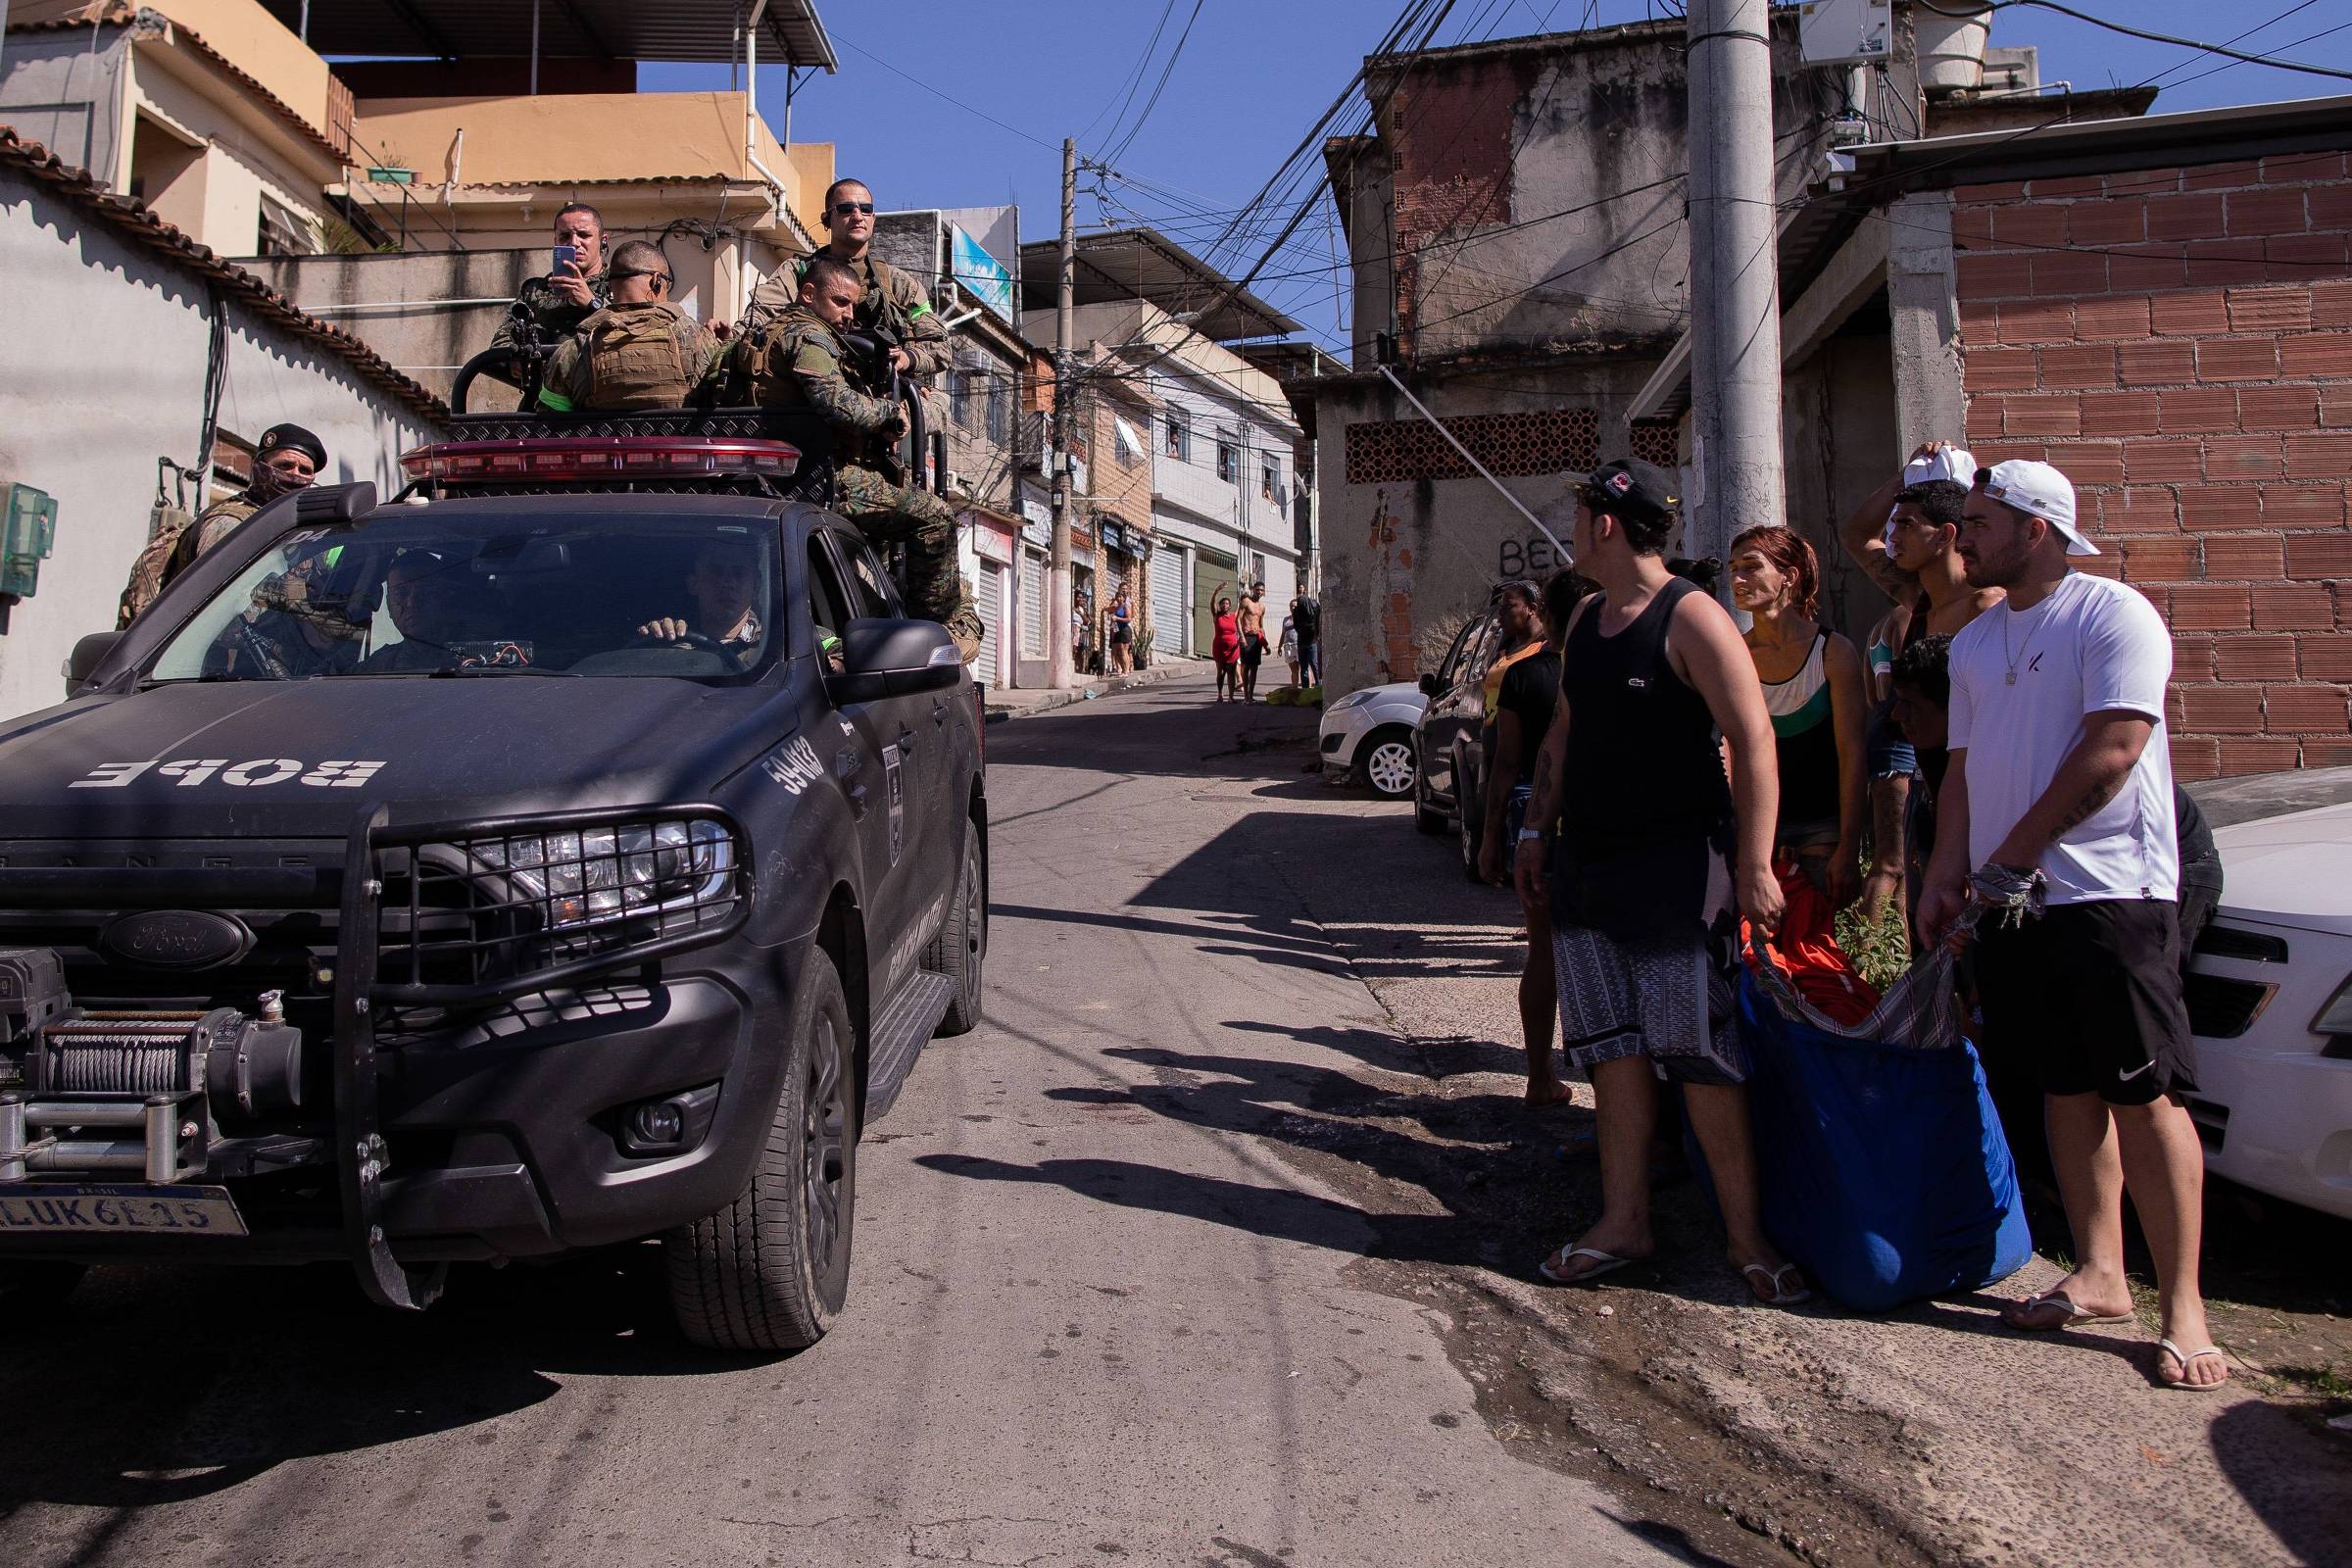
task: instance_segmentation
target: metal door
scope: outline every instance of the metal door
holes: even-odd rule
[[[1154,656],[1178,657],[1192,652],[1191,612],[1184,599],[1184,550],[1162,542],[1152,557],[1150,567],[1150,589]]]
[[[1045,624],[1047,593],[1044,556],[1032,550],[1023,550],[1019,593],[1020,643],[1023,658],[1042,659],[1047,655]]]
[[[982,623],[981,651],[975,670],[985,686],[1001,685],[1002,628],[1005,606],[1004,570],[998,563],[983,561],[980,564],[978,608]]]

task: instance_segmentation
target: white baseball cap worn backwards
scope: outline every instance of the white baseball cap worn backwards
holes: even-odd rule
[[[1987,495],[2019,512],[2045,519],[2067,542],[2066,554],[2075,558],[2101,554],[2077,527],[2076,492],[2070,480],[2054,466],[2031,460],[2008,460],[1979,473],[1976,482]]]

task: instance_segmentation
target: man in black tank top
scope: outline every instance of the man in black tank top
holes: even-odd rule
[[[1515,852],[1514,880],[1531,916],[1549,910],[1564,1047],[1594,1084],[1603,1209],[1593,1226],[1544,1260],[1538,1272],[1554,1283],[1583,1283],[1652,1253],[1647,1168],[1662,1078],[1676,1080],[1709,1166],[1728,1233],[1730,1258],[1758,1301],[1783,1306],[1808,1298],[1801,1275],[1775,1250],[1762,1232],[1735,1003],[1740,916],[1773,930],[1784,906],[1770,861],[1778,797],[1774,735],[1752,661],[1728,612],[1667,569],[1662,555],[1679,522],[1671,479],[1646,464],[1621,461],[1594,472],[1580,502],[1572,544],[1578,567],[1601,586],[1580,609],[1565,637],[1560,703],[1537,760],[1530,805]],[[1718,739],[1732,754],[1727,782]]]

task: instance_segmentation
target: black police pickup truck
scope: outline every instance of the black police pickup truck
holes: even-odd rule
[[[313,490],[268,505],[172,585],[126,632],[84,639],[64,705],[0,725],[0,1279],[28,1294],[67,1285],[93,1261],[351,1261],[371,1298],[400,1308],[427,1304],[452,1261],[526,1258],[660,1236],[682,1332],[711,1348],[776,1351],[812,1343],[845,1305],[859,1131],[890,1106],[928,1038],[977,1023],[988,913],[981,710],[947,633],[905,614],[889,574],[861,534],[810,501],[830,493],[771,416],[721,411],[566,423],[466,416],[455,440],[407,457],[416,484],[390,504],[367,484]]]

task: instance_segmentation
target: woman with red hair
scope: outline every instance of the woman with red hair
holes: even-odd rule
[[[1781,793],[1775,849],[1790,857],[1838,909],[1853,902],[1861,890],[1860,854],[1866,812],[1865,737],[1869,708],[1860,654],[1851,642],[1818,624],[1819,567],[1813,546],[1788,528],[1775,525],[1750,528],[1734,539],[1729,565],[1733,603],[1753,618],[1745,637],[1775,728]]]

